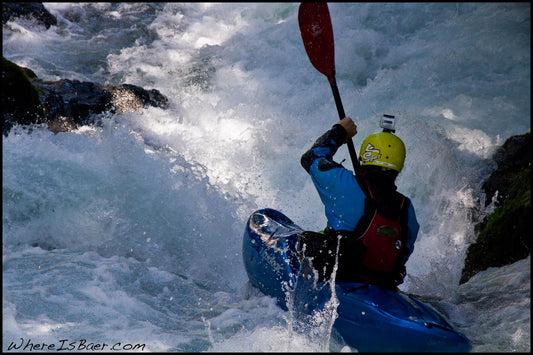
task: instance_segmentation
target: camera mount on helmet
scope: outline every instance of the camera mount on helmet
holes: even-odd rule
[[[383,128],[383,132],[395,133],[395,116],[386,114],[383,114],[380,121],[380,127]]]

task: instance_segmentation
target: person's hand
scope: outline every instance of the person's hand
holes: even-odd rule
[[[341,120],[337,123],[339,124],[345,129],[346,133],[346,141],[347,141],[357,134],[357,127],[353,121],[350,117],[346,117]]]

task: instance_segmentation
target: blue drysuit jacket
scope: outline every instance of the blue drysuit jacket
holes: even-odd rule
[[[304,168],[310,175],[312,180],[325,207],[325,214],[327,218],[327,226],[337,231],[353,231],[364,213],[364,209],[366,196],[352,171],[333,161],[333,156],[346,139],[346,131],[341,125],[336,124],[316,141],[311,148],[302,156],[301,163]],[[413,251],[419,228],[414,209],[410,200],[406,197],[409,203],[407,227],[408,228],[406,246],[407,251],[402,257],[402,262],[405,263]]]

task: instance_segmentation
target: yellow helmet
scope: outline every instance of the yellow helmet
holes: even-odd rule
[[[406,153],[404,144],[400,138],[393,134],[388,132],[378,132],[367,137],[363,142],[361,146],[359,159],[362,165],[374,165],[394,170],[400,173],[403,167]]]

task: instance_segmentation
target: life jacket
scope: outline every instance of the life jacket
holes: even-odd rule
[[[339,251],[339,266],[336,279],[344,281],[363,281],[375,283],[382,283],[387,281],[401,262],[401,255],[406,252],[408,200],[400,193],[395,190],[393,195],[385,201],[376,199],[370,187],[366,184],[365,212],[353,232],[341,231],[335,232],[342,235]]]
[[[377,281],[376,276],[380,279],[379,274],[393,272],[397,265],[400,255],[404,249],[405,239],[402,233],[402,225],[399,212],[397,218],[392,219],[383,216],[378,213],[378,209],[376,208],[368,227],[360,238],[365,248],[365,254],[361,264],[361,268],[359,277],[366,281]],[[400,203],[400,211],[405,203],[405,197],[397,192]]]

